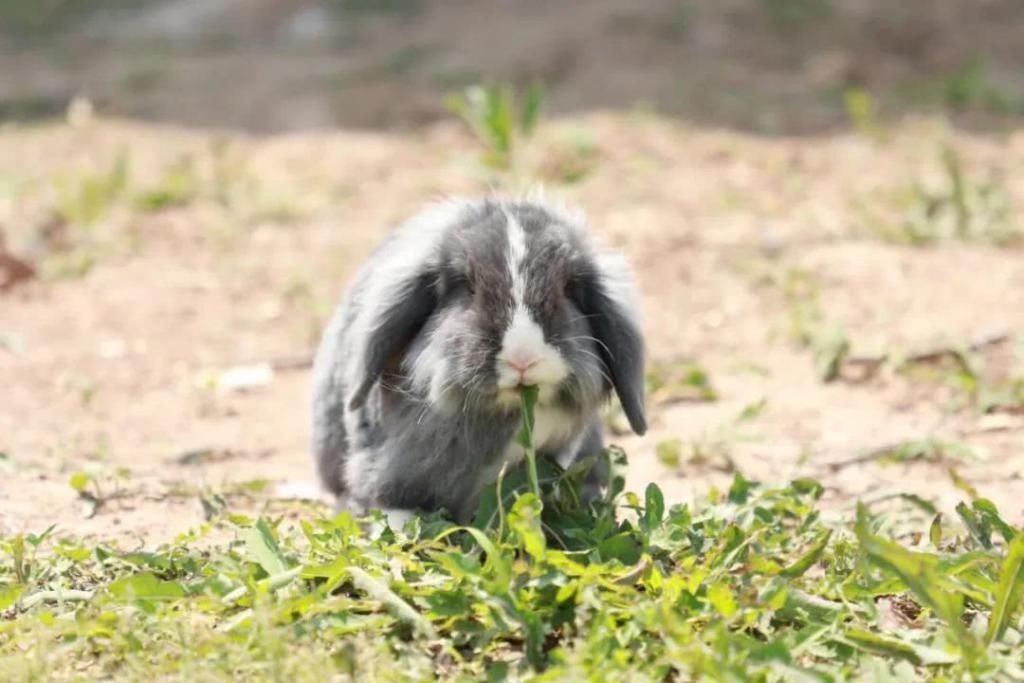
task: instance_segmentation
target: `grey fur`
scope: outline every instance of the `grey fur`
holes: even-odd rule
[[[372,508],[444,510],[461,521],[473,515],[481,488],[496,477],[519,425],[519,407],[498,401],[496,356],[513,308],[506,221],[516,220],[525,238],[525,256],[518,276],[525,284],[522,300],[543,331],[546,342],[558,349],[571,370],[550,401],[564,429],[540,447],[542,454],[567,462],[603,448],[599,409],[614,388],[636,433],[646,430],[643,397],[644,347],[628,272],[621,260],[599,248],[578,217],[537,201],[479,200],[439,203],[398,227],[361,268],[324,332],[314,366],[312,448],[323,485],[345,505],[359,512]]]

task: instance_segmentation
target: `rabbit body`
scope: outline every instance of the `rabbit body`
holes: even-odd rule
[[[540,455],[557,458],[564,466],[603,447],[600,407],[615,390],[636,434],[646,431],[643,400],[644,349],[629,272],[621,258],[601,248],[588,233],[582,215],[538,201],[451,200],[435,204],[398,227],[370,257],[355,278],[327,326],[313,366],[313,451],[322,484],[337,497],[339,507],[362,513],[372,508],[402,511],[445,511],[462,522],[474,514],[481,489],[496,478],[503,464],[524,456],[516,438],[521,419],[518,391],[525,384],[539,387],[533,439]]]

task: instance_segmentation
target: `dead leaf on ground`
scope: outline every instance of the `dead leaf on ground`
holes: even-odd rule
[[[4,236],[0,232],[0,292],[7,292],[17,284],[23,281],[32,279],[36,277],[36,270],[31,264],[14,256],[7,250]]]

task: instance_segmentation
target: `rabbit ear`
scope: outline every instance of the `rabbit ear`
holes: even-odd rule
[[[638,436],[647,432],[645,408],[645,347],[641,331],[633,310],[635,306],[630,297],[626,278],[617,278],[611,273],[599,269],[585,275],[576,285],[577,300],[598,343],[598,350],[632,429]]]
[[[369,331],[363,340],[363,348],[357,384],[349,400],[349,410],[356,410],[363,405],[373,385],[388,366],[405,351],[437,307],[438,301],[434,286],[435,274],[426,272],[412,275],[390,290],[384,300],[367,303],[373,311],[369,318]]]

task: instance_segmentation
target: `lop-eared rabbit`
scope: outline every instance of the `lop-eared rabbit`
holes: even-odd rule
[[[631,273],[622,257],[602,247],[589,231],[582,213],[537,200],[480,199],[452,199],[433,204],[395,229],[358,272],[326,328],[314,364],[313,415],[313,451],[322,484],[336,497],[339,508],[362,514],[375,507],[383,510],[394,527],[417,511],[442,511],[464,523],[474,514],[482,487],[495,480],[503,464],[524,456],[516,438],[521,418],[519,389],[533,384],[539,390],[533,438],[540,456],[554,457],[564,465],[603,449],[601,407],[614,390],[636,435],[646,432],[644,397],[644,347]],[[602,484],[600,472],[588,481],[590,491]]]

